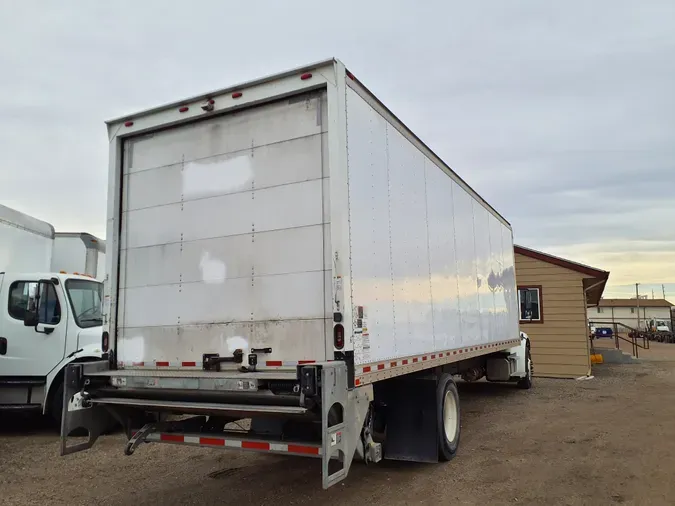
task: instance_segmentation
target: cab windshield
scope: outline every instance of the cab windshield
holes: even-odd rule
[[[87,328],[102,325],[102,308],[101,304],[102,296],[103,284],[93,280],[70,279],[65,282],[66,289],[76,323],[81,328]]]

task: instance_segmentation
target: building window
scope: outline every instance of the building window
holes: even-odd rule
[[[604,313],[604,308],[598,307],[597,308],[597,313]]]
[[[635,308],[630,308],[631,314],[635,314]]]
[[[520,311],[520,321],[526,323],[542,323],[543,321],[541,293],[541,289],[540,285],[535,287],[518,287],[518,295]]]

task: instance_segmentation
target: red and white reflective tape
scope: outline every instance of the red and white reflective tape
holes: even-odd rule
[[[118,367],[123,368],[195,368],[202,368],[201,362],[189,361],[147,361],[118,361]]]
[[[165,368],[180,369],[189,368],[202,369],[202,363],[193,361],[127,361],[118,361],[118,368],[148,368],[152,369],[161,368]],[[295,368],[300,365],[316,363],[316,360],[282,361],[269,360],[263,363],[264,367],[273,368]]]
[[[310,360],[288,361],[278,361],[268,360],[270,361],[265,361],[264,365],[267,367],[276,368],[287,368],[291,367],[294,368],[300,365],[304,365],[309,364],[316,363],[316,360]]]
[[[176,433],[151,433],[145,439],[145,441],[152,442],[160,442],[198,446],[227,448],[265,452],[291,454],[307,456],[318,456],[322,455],[322,450],[320,445],[313,445],[297,443],[275,442],[248,440],[243,440],[224,437],[192,435]]]
[[[369,364],[357,367],[354,372],[356,376],[368,375],[387,370],[395,369],[425,362],[433,361],[447,363],[460,360],[464,355],[473,354],[477,352],[503,349],[520,344],[520,339],[511,340],[473,346],[469,346],[456,349],[407,357],[407,358],[391,360]],[[364,382],[357,377],[354,383],[358,386]],[[448,359],[453,358],[453,360]]]

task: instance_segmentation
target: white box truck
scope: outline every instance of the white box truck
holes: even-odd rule
[[[52,415],[60,424],[63,401],[63,379],[66,365],[75,362],[100,360],[102,352],[101,348],[102,322],[101,311],[102,283],[92,278],[96,275],[96,262],[104,254],[105,244],[89,234],[58,234],[50,224],[4,206],[0,205],[0,416],[6,411],[39,412]],[[63,267],[78,271],[64,272]]]
[[[82,274],[96,278],[103,281],[105,277],[105,242],[88,233],[62,233],[56,232],[52,252],[52,271],[63,271]]]
[[[355,456],[371,463],[383,458],[430,462],[452,459],[459,445],[459,398],[453,378],[510,382],[529,389],[532,369],[527,335],[520,334],[511,226],[418,138],[336,59],[195,97],[109,122],[108,284],[103,343],[106,360],[70,366],[67,372],[61,452],[67,454],[92,447],[112,414],[128,431],[127,455],[145,441],[316,457],[321,461],[324,488],[344,479]],[[89,430],[89,440],[73,444],[67,436],[79,426]],[[248,430],[234,430],[229,423],[250,418]]]

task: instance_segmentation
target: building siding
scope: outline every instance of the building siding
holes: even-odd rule
[[[522,286],[541,286],[542,308],[543,323],[534,323],[521,322],[520,328],[530,336],[535,375],[546,377],[575,378],[590,374],[590,352],[586,314],[586,301],[583,286],[583,275],[562,267],[516,253],[515,260],[517,285]]]

